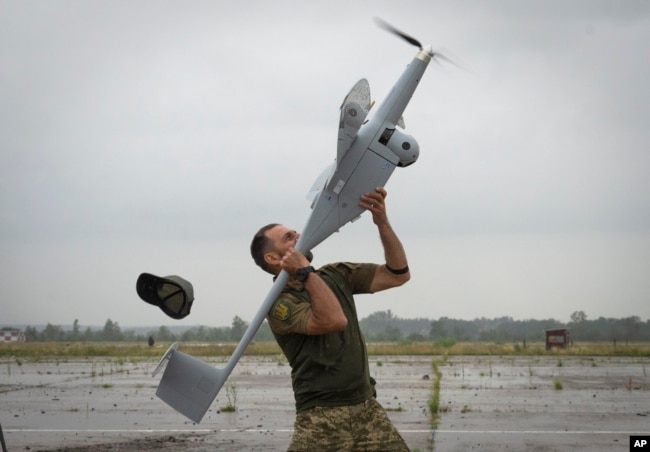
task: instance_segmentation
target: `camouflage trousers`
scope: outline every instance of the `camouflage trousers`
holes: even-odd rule
[[[388,417],[385,410],[375,399],[372,398],[362,403],[348,406],[332,407],[317,407],[298,413],[295,421],[293,437],[288,452],[309,451],[382,451],[397,452],[409,450],[401,436]]]

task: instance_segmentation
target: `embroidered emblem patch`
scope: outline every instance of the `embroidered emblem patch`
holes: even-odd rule
[[[281,302],[280,302],[273,308],[272,315],[277,319],[282,321],[287,320],[290,316],[290,307],[285,304]]]

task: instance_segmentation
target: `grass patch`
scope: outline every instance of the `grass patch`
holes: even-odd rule
[[[385,407],[385,411],[390,412],[403,412],[404,410],[402,406],[400,406],[395,408],[389,407]]]
[[[432,383],[432,392],[431,397],[429,401],[429,409],[431,413],[431,426],[436,429],[439,421],[440,405],[440,382],[442,375],[438,367],[438,362],[435,358],[432,362],[432,367],[434,375]]]
[[[650,343],[632,343],[614,346],[610,343],[586,343],[563,350],[557,349],[546,351],[544,343],[529,343],[525,349],[514,344],[504,344],[473,342],[453,343],[448,341],[434,342],[399,342],[369,343],[367,347],[369,356],[425,355],[439,356],[557,356],[559,367],[562,357],[575,356],[588,356],[592,357],[609,356],[650,357]],[[116,358],[115,364],[119,366],[141,359],[159,359],[172,343],[162,343],[154,347],[149,347],[147,343],[119,342],[68,343],[46,342],[29,342],[25,343],[0,343],[0,358],[7,357],[19,365],[24,361],[31,362],[58,357],[103,357]],[[203,343],[181,342],[179,349],[188,354],[199,357],[231,356],[236,347],[237,343]],[[281,349],[274,341],[250,343],[244,355],[271,356],[282,355]]]
[[[234,381],[228,379],[228,383],[225,387],[225,391],[228,402],[226,406],[220,408],[220,412],[235,412],[237,409],[237,403],[238,389]]]

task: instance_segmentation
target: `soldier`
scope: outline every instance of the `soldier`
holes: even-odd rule
[[[402,285],[411,278],[404,249],[388,220],[385,204],[387,193],[382,187],[360,197],[360,206],[370,212],[379,233],[385,256],[385,264],[356,263],[337,263],[326,265],[316,270],[310,266],[311,255],[306,256],[294,249],[300,234],[281,224],[270,224],[260,229],[251,242],[251,254],[257,265],[276,277],[282,270],[286,270],[290,278],[281,295],[276,299],[267,316],[270,327],[292,368],[292,381],[297,413],[289,451],[332,450],[407,451],[408,447],[380,404],[376,400],[375,381],[369,374],[367,351],[358,321],[353,295],[377,292]]]

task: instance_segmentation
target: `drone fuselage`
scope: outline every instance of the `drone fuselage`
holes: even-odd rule
[[[362,195],[386,184],[396,166],[405,167],[415,162],[419,154],[419,147],[416,140],[398,129],[397,125],[421,78],[432,56],[432,51],[428,48],[419,51],[400,77],[388,95],[368,121],[361,125],[348,150],[338,157],[335,170],[327,180],[312,205],[313,210],[303,230],[296,248],[303,253],[309,251],[343,226],[361,215],[364,211],[359,205],[359,200]]]

